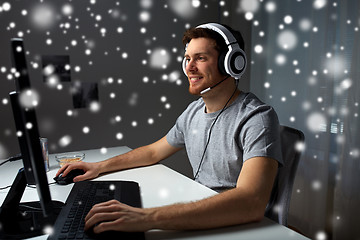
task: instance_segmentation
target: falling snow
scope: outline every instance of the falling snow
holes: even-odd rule
[[[251,74],[256,78],[254,72],[260,70],[262,78],[257,91],[265,93],[265,101],[275,106],[284,125],[300,126],[306,134],[307,141],[321,145],[327,133],[334,135],[334,148],[347,146],[346,156],[358,161],[360,157],[360,146],[352,146],[344,132],[353,129],[359,115],[358,97],[351,92],[358,85],[356,76],[351,73],[359,66],[353,66],[350,60],[356,58],[350,37],[331,42],[332,37],[322,38],[328,31],[315,17],[330,11],[328,24],[346,30],[346,34],[359,38],[360,16],[340,16],[342,1],[315,0],[309,1],[293,1],[292,5],[302,9],[305,4],[309,10],[296,12],[285,8],[282,1],[270,0],[266,1],[243,0],[231,1],[175,0],[160,1],[150,0],[141,0],[136,3],[137,10],[130,10],[123,1],[108,1],[103,3],[98,0],[86,0],[79,4],[74,1],[35,1],[0,1],[0,30],[2,34],[2,46],[8,46],[10,38],[17,37],[24,38],[28,65],[33,86],[22,93],[20,100],[24,107],[38,109],[40,127],[44,134],[51,136],[50,151],[59,151],[73,147],[78,142],[85,142],[89,139],[98,139],[97,146],[102,154],[107,154],[107,148],[102,145],[106,139],[115,140],[109,144],[127,143],[138,144],[133,136],[158,134],[160,127],[171,127],[176,117],[191,100],[178,99],[177,92],[186,91],[187,83],[180,66],[183,56],[181,37],[184,30],[209,18],[209,12],[214,12],[224,20],[239,19],[249,22],[252,27],[251,43],[246,48],[251,59]],[[21,74],[11,66],[9,48],[2,47],[0,64],[1,96],[0,111],[11,116],[11,106],[8,93],[14,89],[14,79]],[[88,109],[77,109],[72,106],[72,85],[78,82],[98,82],[99,100],[90,101]],[[15,151],[8,143],[23,135],[5,120],[0,124],[0,159],[6,158]],[[64,67],[71,72],[71,82],[63,82],[54,65],[42,66],[41,56],[48,54],[70,55],[70,63]],[[326,183],[321,179],[314,179],[307,187],[316,193],[324,190]],[[297,151],[307,152],[313,145],[300,142],[295,147]],[[327,239],[326,233],[321,228],[314,236],[317,240]],[[306,191],[299,188],[296,192],[300,195]],[[26,128],[33,128],[32,123],[28,123]],[[341,38],[345,32],[336,36]],[[269,61],[263,64],[265,57]],[[320,161],[317,155],[314,161]],[[269,28],[268,23],[274,24]]]

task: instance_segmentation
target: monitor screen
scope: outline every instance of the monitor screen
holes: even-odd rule
[[[35,184],[37,188],[40,202],[44,215],[49,215],[52,210],[50,190],[49,190],[43,155],[42,152],[36,116],[35,109],[28,109],[21,106],[19,99],[19,93],[15,92],[10,93],[10,97],[13,113],[17,131],[18,140],[21,152],[27,184]]]
[[[44,199],[43,204],[45,214],[50,211],[46,206],[46,202],[51,200],[48,184],[40,142],[40,137],[39,133],[35,108],[29,108],[28,105],[24,106],[19,98],[29,90],[31,90],[31,86],[28,71],[26,60],[24,44],[22,39],[15,38],[11,40],[11,45],[13,65],[17,73],[17,76],[15,80],[16,88],[15,92],[10,93],[10,97],[11,101],[14,119],[15,121],[20,150],[22,154],[22,158],[24,166],[24,170],[28,184],[36,184],[40,189],[39,194],[40,200]]]
[[[24,44],[23,43],[23,39],[18,38],[14,38],[12,39],[11,40],[11,50],[12,62],[13,66],[18,74],[16,74],[16,78],[15,82],[16,86],[16,91],[19,92],[31,88],[28,69],[25,54]]]
[[[35,109],[24,105],[20,100],[22,94],[26,94],[31,88],[26,61],[25,52],[22,39],[12,39],[11,44],[14,69],[16,69],[16,91],[10,93],[10,98],[17,134],[19,145],[21,151],[24,168],[19,171],[0,209],[0,239],[9,238],[21,239],[44,234],[44,227],[53,224],[61,206],[59,202],[52,201],[51,198],[40,141],[40,138]],[[38,196],[40,201],[24,203],[20,201],[27,184],[35,184],[37,189]],[[36,209],[31,211],[30,209]]]
[[[28,112],[22,111],[24,112],[22,115],[21,111],[24,106],[20,106],[19,97],[26,92],[25,91],[31,89],[26,60],[25,51],[22,39],[14,38],[16,39],[11,39],[11,48],[12,64],[16,71],[15,77],[16,76],[15,80],[16,90],[17,95],[15,98],[15,94],[10,95],[11,101],[17,101],[12,104],[13,115],[15,121],[20,150],[22,155],[26,178],[28,184],[36,184],[34,177],[34,175],[31,171],[32,168],[31,163],[29,148],[27,147],[25,135],[22,134],[25,133],[24,125],[21,120],[26,121],[25,115],[28,115],[28,118],[34,118],[33,120],[29,119],[34,122],[36,119],[34,109],[28,109]],[[37,129],[32,130],[37,132]]]

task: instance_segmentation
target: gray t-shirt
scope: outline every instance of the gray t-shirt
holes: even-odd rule
[[[196,181],[217,191],[220,191],[235,187],[243,162],[254,157],[268,157],[276,160],[282,165],[281,149],[279,131],[279,123],[276,113],[273,108],[260,101],[254,94],[242,92],[233,103],[224,110],[217,120],[212,130],[210,141],[208,146],[197,176]],[[198,169],[205,147],[211,125],[220,111],[212,113],[205,113],[205,103],[201,97],[198,100],[191,103],[184,112],[180,115],[172,129],[168,133],[166,137],[169,144],[175,147],[185,147],[195,176]]]

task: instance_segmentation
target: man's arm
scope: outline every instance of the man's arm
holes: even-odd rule
[[[149,145],[144,146],[133,150],[121,155],[116,156],[107,160],[100,162],[98,167],[101,169],[101,172],[108,172],[122,170],[136,167],[152,165],[168,157],[181,149],[182,148],[176,148],[170,145],[167,141],[165,136],[159,140]]]
[[[239,176],[236,188],[196,202],[177,204],[162,207],[145,209],[133,208],[115,201],[108,202],[95,205],[86,218],[86,230],[96,223],[102,222],[93,229],[96,233],[108,230],[131,231],[145,231],[151,229],[169,229],[176,230],[203,229],[233,225],[261,220],[263,218],[266,206],[269,200],[277,170],[278,165],[277,161],[269,158],[261,157],[255,157],[245,162]]]
[[[74,177],[74,182],[81,181],[94,178],[98,176],[102,173],[110,172],[132,168],[136,167],[152,165],[164,159],[173,154],[182,148],[176,148],[170,145],[167,141],[165,136],[159,140],[149,145],[144,146],[133,150],[121,155],[116,156],[100,162],[92,163],[88,163],[84,162],[65,165],[61,168],[59,170],[57,174],[58,176],[62,171],[64,176],[74,169],[83,169],[86,173],[75,178]]]

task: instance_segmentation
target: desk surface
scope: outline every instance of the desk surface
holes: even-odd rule
[[[182,202],[187,202],[202,199],[217,194],[214,191],[204,186],[161,164],[151,166],[132,169],[104,175],[95,180],[129,180],[138,182],[140,186],[142,202],[144,208],[160,206]],[[268,240],[291,239],[298,240],[307,238],[291,230],[268,219],[264,218],[261,222],[216,229],[200,231],[167,231],[153,230],[146,233],[146,239],[219,239],[224,240],[229,239],[254,239],[259,240],[264,239]],[[129,151],[129,147],[117,147],[108,149],[105,153],[99,149],[82,151],[86,154],[84,161],[91,162],[95,162]],[[22,161],[8,163],[0,168],[0,174],[1,178],[0,187],[11,185],[16,175],[17,170],[22,167]],[[73,184],[62,186],[53,184],[49,186],[53,200],[65,201],[71,189]],[[54,159],[55,155],[50,155],[50,170],[48,173],[48,179],[49,183],[54,182],[52,178],[54,177],[59,167]],[[38,200],[36,189],[27,188],[21,201],[34,201]],[[4,201],[7,191],[0,191],[0,204]],[[47,239],[45,235],[31,239]]]

